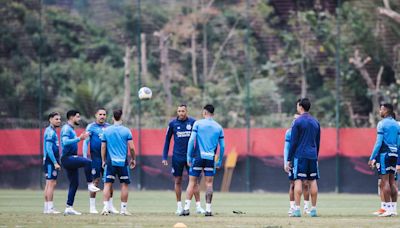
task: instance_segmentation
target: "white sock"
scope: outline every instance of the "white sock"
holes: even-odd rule
[[[384,206],[385,202],[381,202],[381,209],[384,209]]]
[[[177,203],[177,208],[178,210],[182,210],[182,203],[183,202],[179,201]]]
[[[52,210],[54,206],[53,203],[53,201],[48,201],[48,210]]]
[[[309,206],[310,201],[304,201],[304,208],[309,208],[310,204]]]
[[[296,205],[295,203],[294,208],[296,210],[300,210],[300,205]]]
[[[392,210],[395,212],[397,212],[397,202],[392,202]]]
[[[109,201],[103,201],[104,207],[105,208],[108,210],[109,208]]]
[[[48,202],[44,202],[44,212],[47,212],[48,210]]]
[[[294,208],[295,204],[295,201],[290,201],[290,208]]]
[[[316,210],[316,206],[312,206],[311,209],[312,210]]]
[[[127,210],[127,202],[121,202],[121,212],[123,212]]]
[[[196,203],[196,208],[200,208],[201,207],[201,203],[202,202],[198,201]]]
[[[95,198],[90,198],[90,208],[96,208]]]
[[[211,203],[206,203],[206,212],[211,212]]]
[[[189,210],[190,208],[191,200],[185,200],[185,203],[184,210]]]
[[[390,207],[389,202],[385,202],[384,205],[384,210],[386,211],[390,211]]]
[[[113,198],[111,197],[110,196],[109,203],[110,208],[114,207],[113,206]]]

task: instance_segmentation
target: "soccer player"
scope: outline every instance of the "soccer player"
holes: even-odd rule
[[[187,147],[189,139],[195,119],[188,117],[187,105],[181,104],[177,109],[177,118],[173,120],[169,123],[165,139],[162,164],[165,166],[168,166],[168,154],[171,138],[173,134],[174,138],[174,143],[172,161],[172,173],[174,177],[175,181],[175,190],[177,203],[177,207],[176,214],[179,215],[181,214],[183,209],[181,201],[182,183],[182,177],[183,171],[185,168],[189,174],[189,168],[186,161],[187,157]],[[205,210],[201,206],[199,188],[199,186],[197,182],[194,187],[194,194],[196,202],[196,212],[204,214]]]
[[[110,212],[110,205],[109,201],[111,196],[110,192],[116,176],[118,176],[121,186],[121,204],[120,215],[132,215],[127,209],[128,193],[128,186],[130,183],[129,168],[133,169],[136,165],[135,156],[135,151],[131,131],[126,127],[122,126],[122,110],[115,110],[113,113],[113,118],[114,124],[106,129],[103,134],[101,151],[102,159],[102,163],[104,170],[104,188],[103,193],[104,207],[101,214],[107,216]],[[128,155],[127,153],[128,147],[132,158],[128,164]]]
[[[90,144],[90,152],[92,163],[92,170],[91,170],[93,177],[93,182],[97,188],[99,186],[100,178],[104,171],[102,167],[101,148],[101,139],[103,135],[104,131],[106,127],[110,126],[110,124],[106,123],[107,111],[103,108],[99,108],[96,112],[95,117],[95,121],[87,126],[86,132],[89,132],[89,137],[84,141],[83,148],[83,157],[87,158],[88,149]],[[90,192],[90,214],[98,214],[98,211],[96,209],[96,192]],[[109,206],[111,213],[115,214],[119,213],[114,207],[112,198],[113,194],[113,190],[111,187],[111,197],[109,201],[110,205]]]
[[[187,216],[191,213],[189,212],[191,200],[193,196],[195,186],[202,171],[204,171],[204,175],[206,186],[206,209],[205,216],[212,216],[211,207],[213,192],[213,183],[215,172],[215,168],[219,169],[221,167],[225,148],[224,135],[223,128],[213,119],[214,113],[214,106],[208,103],[203,109],[203,115],[204,119],[199,120],[195,122],[188,144],[187,155],[187,163],[190,168],[189,175],[189,182],[187,190],[185,205],[181,215],[183,216]],[[216,165],[215,163],[215,155],[219,143],[220,148],[219,151],[219,159]]]
[[[81,215],[81,213],[73,209],[73,205],[75,197],[76,192],[79,184],[79,176],[78,169],[84,167],[86,179],[88,184],[88,190],[91,192],[96,192],[101,190],[92,183],[91,166],[91,160],[83,157],[79,157],[77,153],[78,151],[78,142],[85,139],[89,136],[89,132],[84,132],[78,138],[74,130],[74,126],[79,126],[80,119],[80,115],[79,111],[73,110],[67,111],[67,124],[64,125],[61,130],[61,136],[62,156],[61,160],[63,168],[66,170],[67,174],[70,184],[68,193],[67,206],[64,212],[65,215]]]
[[[312,205],[309,216],[313,217],[317,216],[316,210],[317,196],[318,192],[317,179],[319,179],[318,158],[320,143],[320,123],[312,116],[308,112],[311,106],[310,100],[307,98],[302,98],[297,101],[297,111],[300,115],[294,122],[291,133],[290,147],[287,162],[286,172],[288,172],[293,168],[294,185],[295,207],[291,217],[301,217],[300,208],[300,201],[303,190],[303,182],[307,181],[309,184]]]
[[[378,216],[385,217],[397,215],[397,191],[395,192],[397,186],[395,181],[396,165],[398,157],[398,148],[400,145],[400,128],[397,122],[393,118],[393,105],[386,103],[380,106],[380,115],[383,119],[377,124],[377,138],[371,155],[368,164],[372,167],[376,166],[378,172],[381,178],[381,189],[384,200],[383,209],[386,211]],[[381,163],[377,163],[378,160]],[[391,199],[393,195],[395,197]]]
[[[289,192],[290,206],[288,212],[290,216],[293,212],[295,204],[294,197],[294,183],[293,174],[292,170],[289,170],[288,174],[289,182]],[[291,132],[291,128],[290,128],[286,131],[285,135],[284,154],[284,168],[285,172],[287,170],[286,163],[290,147]],[[309,201],[309,195],[310,197],[308,184],[305,180],[303,183],[303,187],[304,207],[304,212],[308,215],[310,211],[309,208],[310,208]],[[298,118],[300,116],[297,114],[294,115],[294,120]]]
[[[43,166],[46,178],[46,183],[44,191],[45,202],[44,203],[44,214],[59,214],[60,212],[55,209],[53,203],[53,195],[54,191],[57,181],[58,171],[60,170],[59,159],[59,144],[58,137],[56,132],[56,128],[60,127],[61,123],[61,117],[59,113],[55,112],[51,112],[48,117],[50,124],[46,129],[44,133],[44,138],[43,147],[44,153],[43,162]]]

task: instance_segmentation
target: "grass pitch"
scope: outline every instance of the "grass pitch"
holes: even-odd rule
[[[380,206],[378,195],[323,194],[319,194],[318,212],[319,218],[312,218],[305,216],[298,218],[291,218],[287,216],[288,203],[287,194],[263,193],[214,193],[213,204],[214,217],[210,217],[194,214],[194,201],[192,205],[192,214],[187,217],[180,217],[173,214],[176,208],[174,192],[170,191],[130,191],[128,207],[133,216],[124,216],[114,215],[110,216],[92,215],[88,214],[89,206],[88,191],[78,191],[74,208],[84,214],[80,216],[43,215],[43,196],[42,191],[34,190],[0,190],[0,227],[117,227],[170,227],[179,222],[183,223],[190,227],[291,227],[400,227],[399,217],[382,218],[376,217],[370,214]],[[55,194],[55,205],[58,210],[63,211],[67,192],[58,190]],[[102,210],[102,194],[97,195],[97,210]],[[119,209],[119,192],[115,192],[114,205]],[[245,212],[245,214],[233,214],[233,210]],[[204,208],[204,193],[202,203]]]

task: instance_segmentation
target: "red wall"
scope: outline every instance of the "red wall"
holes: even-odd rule
[[[18,130],[0,130],[0,155],[39,155],[39,142],[40,138],[38,129],[20,129]],[[370,156],[376,137],[376,130],[372,128],[346,128],[340,130],[340,155],[351,157]],[[250,129],[251,150],[248,154],[254,156],[282,156],[283,150],[285,129],[274,128]],[[161,155],[164,143],[165,129],[142,129],[142,155]],[[228,152],[235,148],[240,155],[246,155],[246,129],[225,129],[226,151]],[[324,128],[322,130],[320,156],[324,157],[328,157],[336,155],[336,130],[333,128]],[[138,147],[138,134],[136,130],[132,130],[136,147]],[[78,153],[81,153],[81,149],[82,143],[79,143],[80,148]],[[76,133],[82,132],[82,129],[78,129]],[[173,144],[171,142],[171,149]]]

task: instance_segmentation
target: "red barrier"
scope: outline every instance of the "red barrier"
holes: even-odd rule
[[[228,152],[235,148],[239,155],[264,156],[283,156],[284,136],[286,129],[278,128],[258,128],[250,130],[251,150],[247,154],[246,133],[246,129],[225,129],[226,151]],[[0,130],[0,155],[39,155],[40,138],[38,129],[20,129],[16,130]],[[340,130],[340,155],[350,157],[370,156],[376,137],[376,130],[372,128],[346,128]],[[164,143],[166,129],[142,129],[142,155],[161,155]],[[336,130],[333,128],[322,128],[320,157],[330,157],[336,155]],[[132,130],[135,144],[138,148],[138,134],[137,130]],[[82,143],[79,143],[79,153],[81,154]],[[77,134],[84,130],[78,129]],[[170,150],[174,144],[171,142]]]

